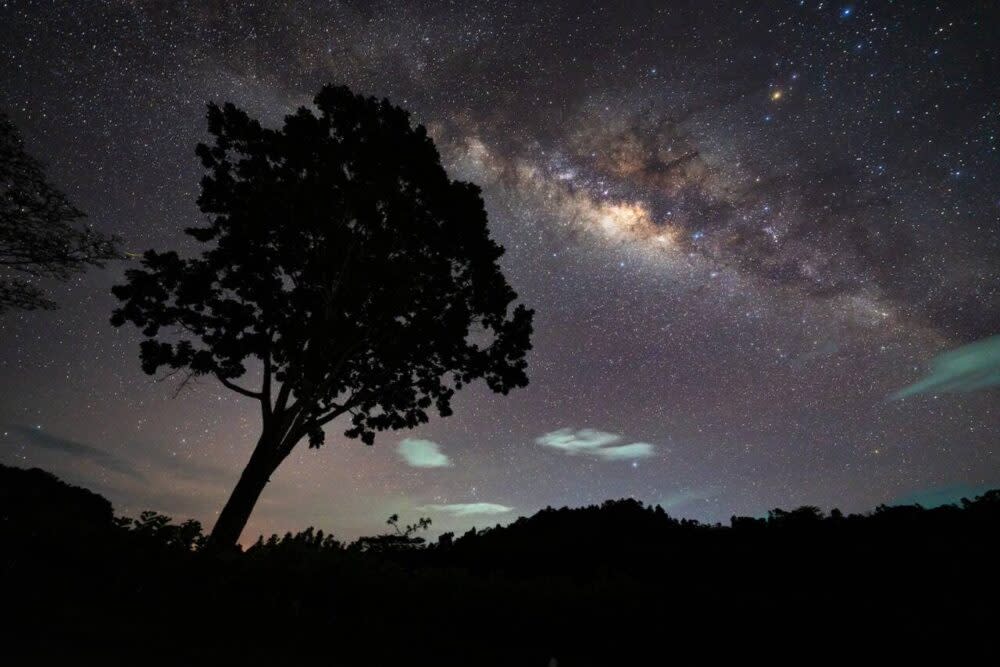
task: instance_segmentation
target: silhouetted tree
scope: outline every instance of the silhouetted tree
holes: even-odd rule
[[[814,525],[824,519],[824,514],[820,508],[813,506],[802,506],[790,511],[787,511],[777,508],[768,512],[768,523],[780,527],[800,527]]]
[[[178,525],[172,523],[172,518],[154,511],[142,511],[138,519],[123,517],[115,519],[119,528],[130,530],[137,537],[164,547],[192,551],[203,545],[204,539],[200,522],[193,520],[187,520]]]
[[[363,536],[351,545],[354,549],[365,552],[398,550],[424,546],[426,540],[422,537],[415,535],[416,532],[427,530],[433,522],[430,518],[422,517],[414,524],[408,524],[402,530],[398,524],[399,516],[393,513],[385,523],[394,529],[394,533],[387,533],[375,536]]]
[[[211,246],[194,259],[149,250],[114,293],[123,303],[111,320],[117,327],[129,321],[142,328],[141,367],[151,375],[163,366],[192,376],[211,375],[232,391],[261,402],[262,432],[248,464],[210,535],[213,544],[234,545],[270,475],[303,437],[315,448],[324,442],[323,426],[346,412],[351,416],[345,435],[372,444],[376,430],[409,428],[427,421],[430,408],[447,417],[454,392],[478,377],[500,394],[527,384],[525,355],[530,346],[532,312],[520,305],[497,264],[504,250],[489,237],[486,214],[478,186],[449,179],[423,126],[411,127],[408,113],[386,101],[354,95],[347,88],[326,86],[314,99],[318,114],[304,107],[286,118],[282,130],[268,130],[232,104],[208,107],[208,126],[215,143],[196,148],[206,170],[198,206],[210,217],[208,226],[187,229],[189,236]],[[247,360],[259,360],[259,385],[253,389],[236,382],[247,373]]]
[[[35,282],[40,279],[53,279],[63,281],[91,266],[102,267],[107,260],[121,258],[117,238],[105,236],[88,227],[75,224],[86,216],[71,203],[65,194],[49,183],[40,163],[25,152],[22,140],[12,122],[0,113],[0,313],[10,309],[53,309],[55,305]]]

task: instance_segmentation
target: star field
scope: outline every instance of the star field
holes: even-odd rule
[[[995,30],[1000,13],[992,3],[874,2],[587,3],[451,2],[415,3],[59,3],[0,1],[0,101],[52,178],[102,231],[119,234],[128,250],[192,248],[182,229],[200,219],[195,203],[200,173],[193,146],[205,137],[204,103],[232,101],[273,126],[330,81],[401,104],[429,129],[452,176],[480,183],[508,278],[537,316],[529,387],[501,398],[475,386],[456,398],[455,415],[410,432],[383,433],[372,449],[343,438],[334,422],[323,450],[296,450],[271,482],[244,537],[314,525],[347,536],[376,531],[389,514],[430,515],[441,530],[491,524],[550,505],[574,505],[627,495],[662,505],[672,514],[711,521],[806,503],[855,511],[935,489],[1000,486],[996,389],[891,397],[920,378],[935,355],[1000,332],[1000,65]],[[136,334],[107,323],[124,262],[52,289],[61,310],[9,314],[0,320],[0,461],[44,467],[105,494],[126,514],[150,508],[211,523],[250,453],[258,425],[254,405],[207,380],[181,392],[140,373]]]

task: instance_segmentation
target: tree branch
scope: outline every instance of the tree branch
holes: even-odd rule
[[[276,413],[281,413],[285,410],[287,402],[291,393],[291,380],[286,378],[285,382],[281,385],[274,405],[273,412]]]
[[[313,420],[318,426],[322,426],[344,413],[349,411],[351,409],[346,405],[338,406],[326,414],[316,418]]]
[[[262,419],[266,427],[269,423],[273,414],[272,410],[271,395],[272,390],[271,385],[272,366],[271,359],[271,343],[274,335],[270,335],[268,345],[263,356],[263,377],[261,391]]]
[[[194,373],[189,371],[185,375],[183,379],[178,385],[172,397],[172,398],[176,398],[194,378]]]
[[[263,395],[259,392],[251,391],[233,383],[222,376],[217,371],[216,376],[225,387],[239,394],[259,400],[263,400]]]

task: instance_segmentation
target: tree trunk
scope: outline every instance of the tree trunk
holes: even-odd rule
[[[237,542],[259,497],[273,472],[281,462],[281,457],[276,456],[274,443],[262,436],[229,499],[223,508],[209,537],[209,548],[221,550],[232,548]]]

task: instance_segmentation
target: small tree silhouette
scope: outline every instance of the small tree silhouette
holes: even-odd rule
[[[86,215],[74,206],[62,192],[48,182],[41,164],[24,151],[22,139],[14,126],[5,115],[0,114],[0,313],[15,308],[30,310],[55,308],[55,304],[34,281],[41,279],[65,280],[91,266],[100,267],[108,260],[122,257],[116,238],[104,236],[88,227],[74,225]]]
[[[425,544],[426,540],[415,534],[420,531],[426,531],[432,524],[432,519],[422,516],[416,523],[406,525],[401,529],[398,524],[399,518],[397,514],[392,514],[385,523],[392,527],[395,532],[372,536],[361,537],[352,544],[351,548],[364,552],[380,552],[395,551],[421,547]]]
[[[490,238],[479,187],[448,178],[433,143],[422,126],[412,127],[407,112],[387,102],[352,94],[347,88],[326,86],[314,99],[318,114],[304,107],[286,118],[282,130],[266,129],[232,104],[208,107],[208,126],[215,143],[196,148],[206,170],[198,206],[210,216],[208,226],[188,229],[189,236],[210,246],[197,258],[183,259],[174,252],[145,252],[141,268],[126,272],[127,282],[112,291],[123,303],[111,317],[117,327],[129,321],[142,328],[141,362],[148,374],[164,366],[192,377],[211,374],[230,390],[261,402],[262,432],[248,464],[209,537],[213,545],[234,545],[270,475],[304,437],[312,448],[324,443],[323,426],[347,412],[351,421],[344,435],[372,444],[376,430],[411,428],[427,420],[430,408],[447,417],[454,392],[478,377],[500,394],[527,384],[525,355],[530,346],[532,312],[520,304],[497,264],[504,250]],[[259,360],[259,389],[238,384],[250,360]]]

